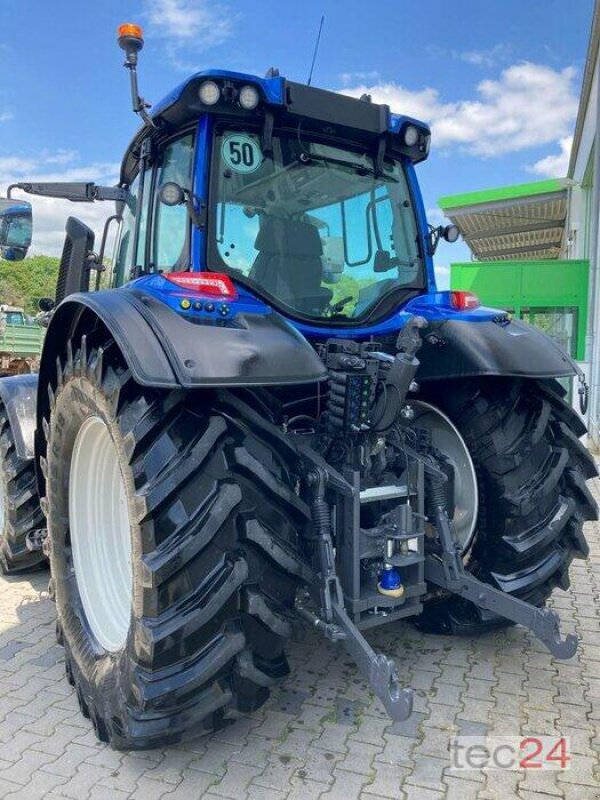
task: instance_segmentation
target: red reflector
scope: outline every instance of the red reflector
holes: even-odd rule
[[[450,293],[451,297],[451,306],[460,310],[467,310],[476,308],[481,305],[480,301],[477,295],[468,291],[453,291]]]
[[[227,275],[218,273],[194,272],[173,272],[164,274],[163,277],[184,289],[206,295],[220,297],[237,298],[237,292],[231,280]]]

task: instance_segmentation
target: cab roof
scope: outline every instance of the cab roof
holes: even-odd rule
[[[404,153],[414,164],[428,156],[430,129],[426,123],[408,116],[391,112],[389,105],[372,103],[369,97],[359,99],[335,92],[290,81],[279,75],[262,78],[246,73],[214,69],[209,69],[192,74],[151,108],[149,114],[158,127],[152,131],[145,125],[138,131],[124,157],[121,176],[124,183],[133,166],[132,157],[148,134],[158,136],[175,131],[207,112],[222,114],[234,113],[234,107],[203,105],[198,96],[198,90],[203,81],[212,80],[233,92],[245,85],[251,85],[258,89],[261,99],[259,108],[245,113],[236,108],[235,115],[239,118],[245,116],[253,121],[268,110],[278,119],[298,123],[300,117],[309,123],[313,122],[331,135],[341,138],[356,138],[375,141],[384,136],[395,140],[409,124],[418,127],[423,144],[413,153]]]

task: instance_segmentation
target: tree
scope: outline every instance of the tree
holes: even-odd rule
[[[55,257],[41,255],[30,257],[18,262],[0,261],[0,302],[24,307],[26,313],[36,313],[38,309],[38,302],[41,297],[50,297],[54,298],[58,273],[59,259]]]

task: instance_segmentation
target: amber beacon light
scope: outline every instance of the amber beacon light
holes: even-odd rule
[[[122,49],[126,50],[133,45],[135,49],[140,50],[143,46],[143,30],[141,26],[133,23],[124,23],[119,25],[117,31],[119,44]]]

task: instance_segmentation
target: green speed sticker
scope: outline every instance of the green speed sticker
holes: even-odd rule
[[[263,161],[263,157],[258,140],[254,137],[244,134],[233,133],[225,136],[222,143],[222,158],[226,165],[233,171],[246,174],[251,173],[258,169]]]

